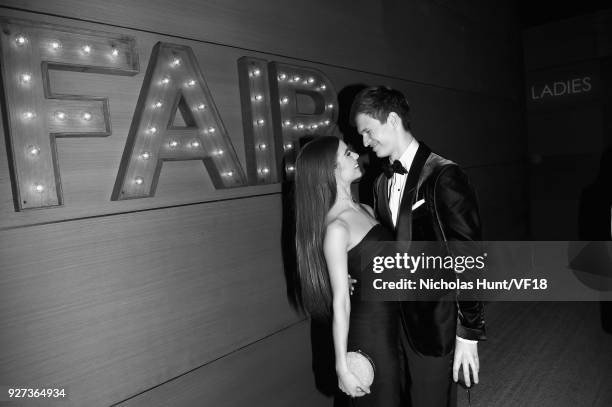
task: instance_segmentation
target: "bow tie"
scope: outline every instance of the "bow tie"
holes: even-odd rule
[[[406,169],[401,163],[399,160],[395,160],[392,164],[388,163],[383,165],[383,171],[388,179],[392,177],[394,173],[403,174],[407,174],[408,171]]]

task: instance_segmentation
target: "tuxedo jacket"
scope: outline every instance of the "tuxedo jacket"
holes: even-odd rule
[[[396,226],[393,225],[388,196],[388,180],[383,173],[376,180],[374,186],[374,210],[379,221],[395,233],[396,241],[482,241],[480,220],[475,193],[463,171],[454,163],[432,152],[421,141],[408,174],[400,205]],[[486,339],[485,334],[484,308],[481,301],[469,300],[462,300],[460,292],[451,291],[444,295],[453,297],[429,301],[401,301],[403,330],[414,349],[422,354],[430,356],[443,356],[454,350],[455,336],[478,341]],[[425,199],[424,204],[412,211],[412,207],[419,199]]]

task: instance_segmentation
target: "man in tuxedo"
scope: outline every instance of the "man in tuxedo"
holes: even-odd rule
[[[481,241],[480,222],[475,194],[462,170],[454,163],[435,154],[422,142],[416,140],[411,133],[408,102],[401,92],[383,86],[364,89],[356,96],[351,109],[351,119],[362,137],[364,146],[371,148],[379,158],[388,158],[389,163],[384,173],[377,178],[374,185],[374,211],[379,221],[395,232],[397,241]],[[479,365],[477,343],[485,338],[485,326],[482,302],[463,300],[459,297],[455,300],[406,301],[401,303],[401,340],[403,360],[404,397],[410,400],[412,407],[437,406],[452,406],[456,404],[456,382],[459,378],[459,368],[467,386],[478,382]],[[456,297],[456,291],[448,294]]]

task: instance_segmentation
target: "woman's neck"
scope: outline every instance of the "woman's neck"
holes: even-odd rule
[[[353,208],[357,208],[357,201],[353,197],[350,189],[350,185],[342,188],[338,188],[337,193],[335,204],[336,209],[340,209]]]
[[[351,185],[347,185],[345,186],[338,186],[336,197],[336,201],[350,201],[354,202],[351,191],[350,186]]]

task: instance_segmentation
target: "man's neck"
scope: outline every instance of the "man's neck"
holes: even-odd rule
[[[400,158],[406,151],[415,140],[413,136],[407,131],[400,139],[397,147],[391,154],[389,158],[391,162],[395,161],[400,159]]]

